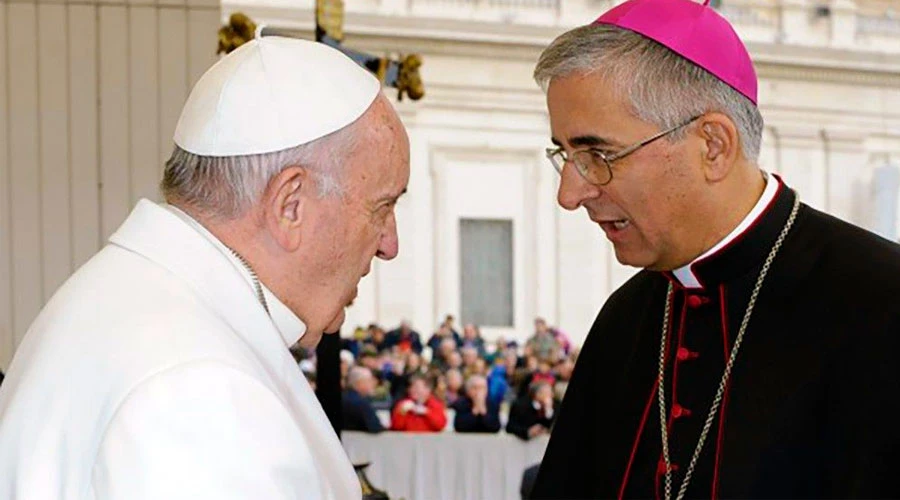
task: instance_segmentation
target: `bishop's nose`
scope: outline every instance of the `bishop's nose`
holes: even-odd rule
[[[558,189],[557,198],[559,205],[567,210],[575,210],[581,206],[584,202],[600,195],[600,187],[590,183],[579,173],[571,163],[567,162],[564,166],[560,176],[560,184]]]

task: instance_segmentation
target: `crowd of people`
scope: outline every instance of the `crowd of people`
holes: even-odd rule
[[[457,432],[498,433],[503,428],[509,433],[526,440],[549,432],[573,370],[577,352],[566,335],[539,317],[534,321],[535,331],[524,344],[499,338],[492,342],[484,339],[477,325],[465,324],[459,334],[453,316],[447,316],[427,341],[406,321],[388,332],[378,324],[357,328],[350,337],[342,339],[341,366],[343,381],[343,429],[376,433],[384,430],[418,432],[441,432],[451,427]],[[315,383],[315,364],[312,358],[300,361],[301,367],[311,382]],[[389,412],[389,423],[378,417],[379,411]]]

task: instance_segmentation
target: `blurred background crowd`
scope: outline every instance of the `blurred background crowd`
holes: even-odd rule
[[[548,433],[570,379],[578,353],[564,332],[547,324],[543,318],[535,318],[533,333],[524,344],[499,338],[489,342],[482,337],[478,325],[463,324],[460,332],[454,317],[448,315],[432,334],[425,337],[406,321],[389,330],[375,323],[355,329],[350,337],[341,338],[341,357],[343,429],[376,433],[384,431],[419,432],[473,432],[488,433],[507,432],[525,440]],[[315,387],[316,373],[315,351],[300,351],[294,353],[305,376]]]

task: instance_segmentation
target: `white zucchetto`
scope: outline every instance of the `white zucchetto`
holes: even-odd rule
[[[219,157],[269,153],[308,143],[348,126],[364,114],[381,90],[380,82],[369,72],[338,50],[317,42],[267,35],[248,42],[214,64],[197,82],[184,106],[174,134],[174,141],[181,149],[198,155]]]

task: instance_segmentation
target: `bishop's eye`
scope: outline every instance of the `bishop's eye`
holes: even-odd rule
[[[577,155],[576,159],[586,167],[591,166],[597,166],[604,165],[606,161],[605,157],[607,157],[611,154],[598,149],[580,150]]]
[[[603,161],[606,157],[613,156],[614,152],[603,149],[591,149],[589,151],[593,158],[593,159]]]

